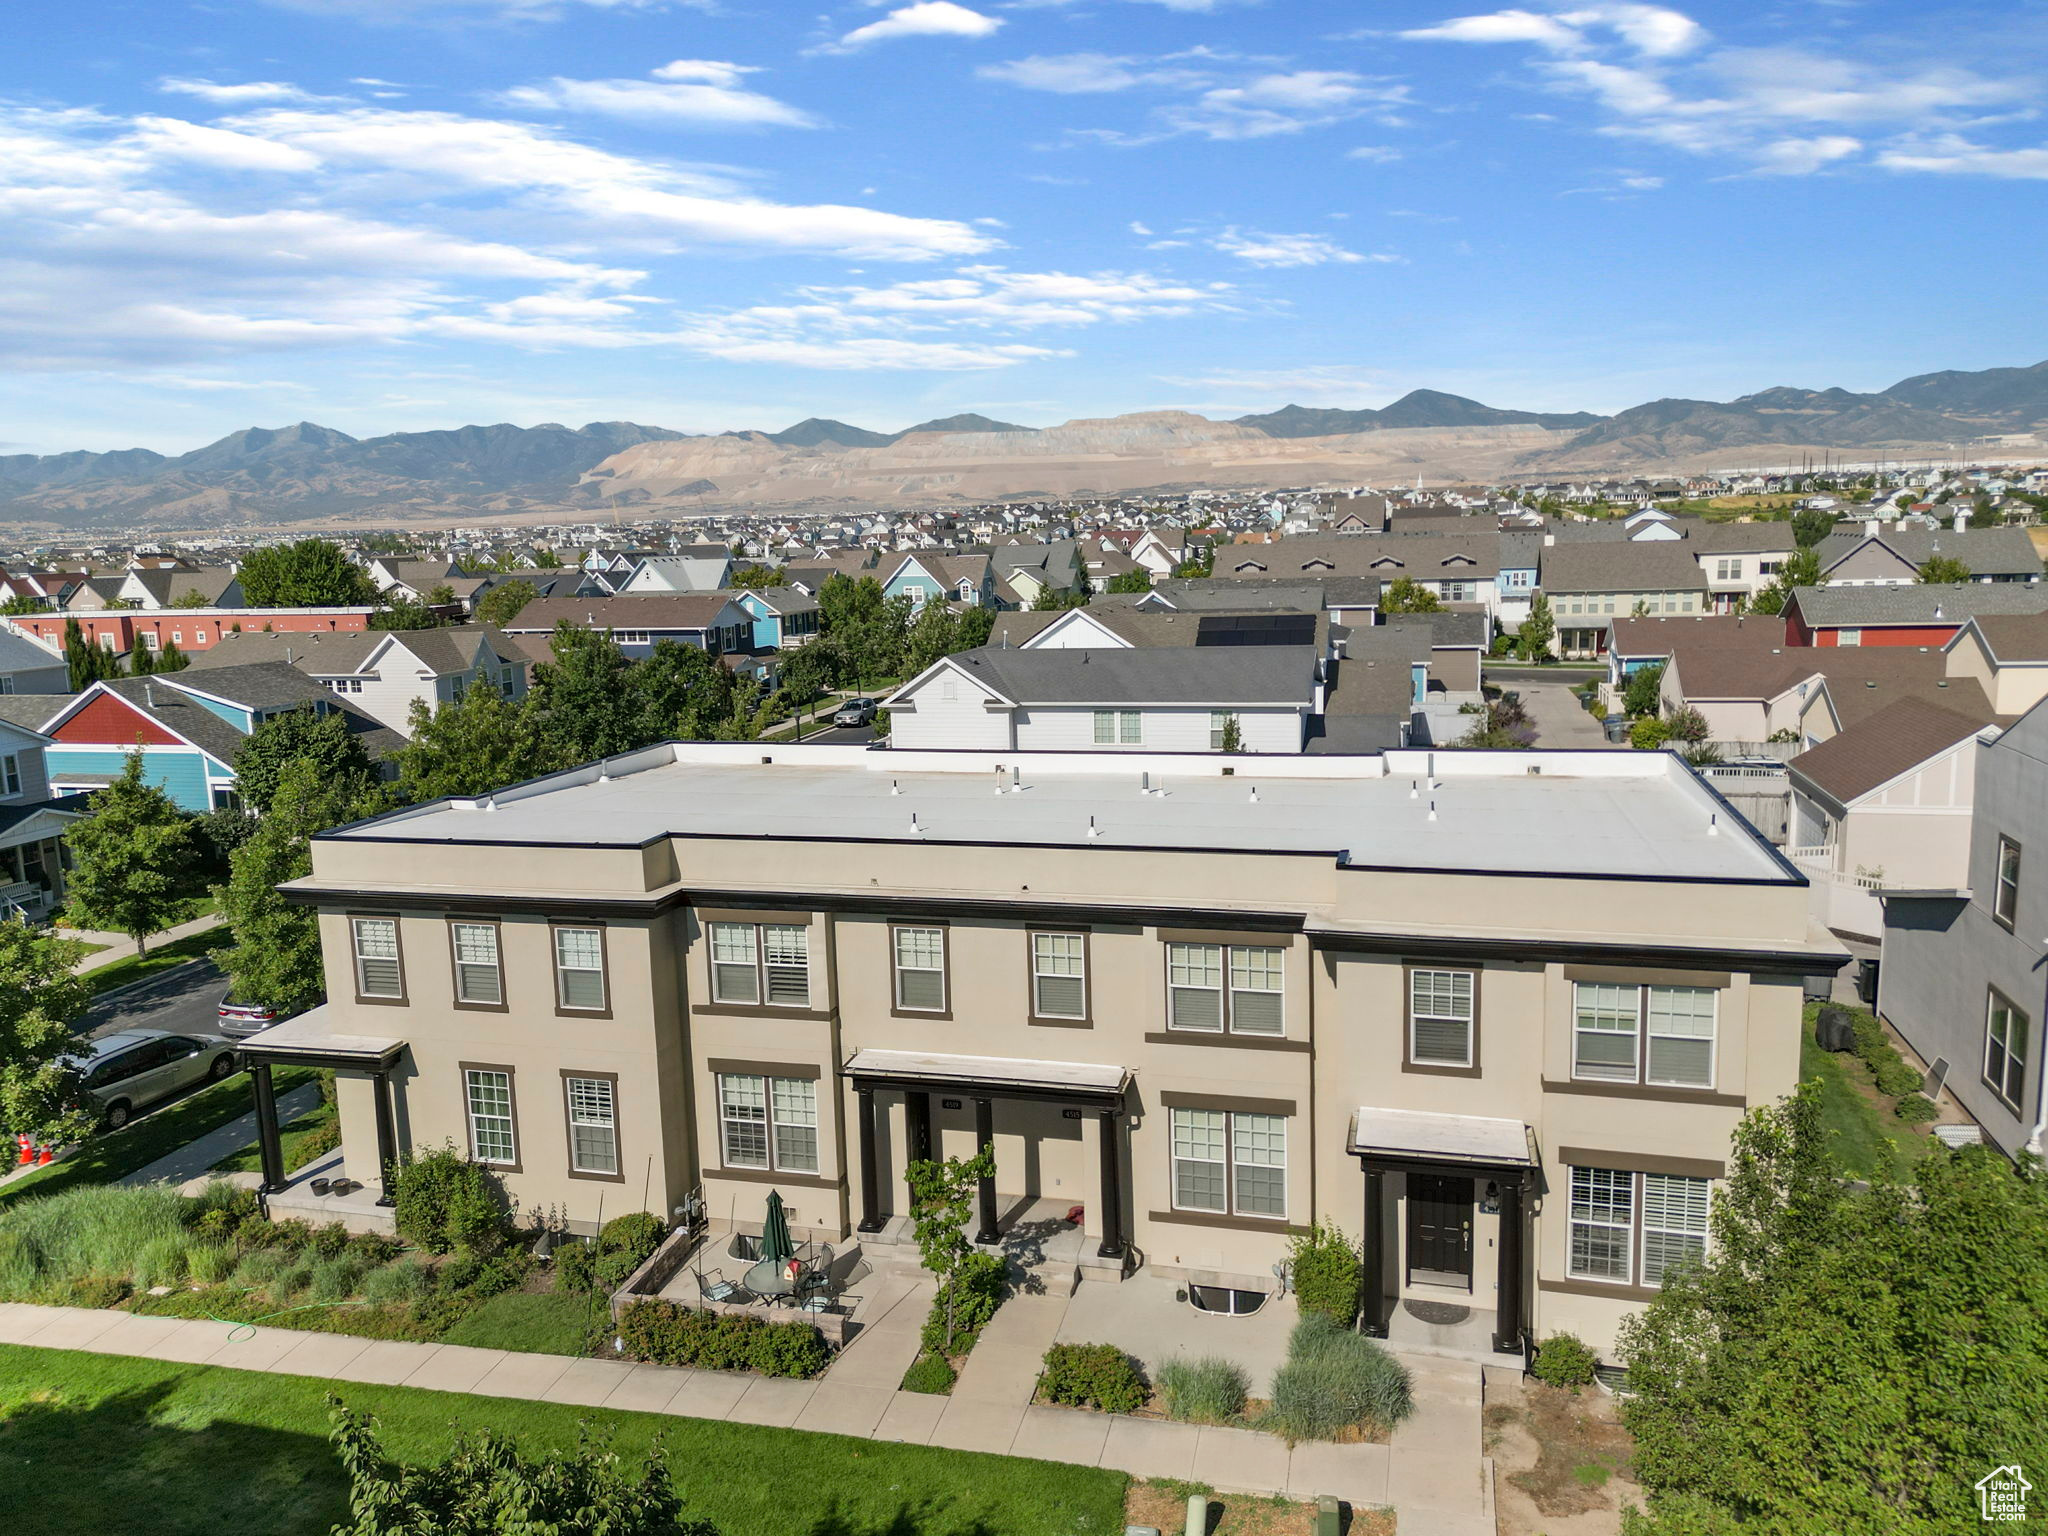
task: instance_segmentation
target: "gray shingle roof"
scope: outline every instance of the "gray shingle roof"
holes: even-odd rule
[[[1976,575],[2040,575],[2044,565],[2025,528],[1952,529],[1881,523],[1875,537],[1905,561],[1917,568],[1936,554],[1961,560]],[[1822,571],[1827,571],[1857,551],[1866,540],[1862,522],[1837,527],[1817,545]]]
[[[11,631],[0,629],[0,674],[33,671],[65,666],[64,658],[49,651],[39,644]]]
[[[1539,570],[1539,585],[1546,593],[1573,592],[1636,592],[1704,590],[1707,579],[1684,541],[1559,544],[1544,549]]]
[[[1007,650],[984,647],[948,658],[1002,696],[1021,704],[1096,704],[1122,706],[1146,704],[1307,706],[1313,702],[1318,661],[1314,646],[1293,647],[1153,648],[1126,650]]]
[[[1807,625],[1847,626],[1913,625],[1952,621],[1959,624],[1972,616],[1994,614],[2033,614],[2048,611],[2048,585],[2013,582],[1975,582],[1958,584],[1840,585],[1796,589],[1792,597]]]

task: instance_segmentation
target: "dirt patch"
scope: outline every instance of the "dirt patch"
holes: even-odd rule
[[[1576,1394],[1519,1379],[1498,1383],[1490,1372],[1484,1421],[1487,1452],[1495,1458],[1498,1528],[1502,1536],[1617,1536],[1623,1505],[1641,1502],[1640,1490],[1630,1477],[1631,1440],[1618,1418],[1614,1399],[1592,1387]]]
[[[1162,1479],[1133,1481],[1126,1499],[1125,1524],[1157,1529],[1168,1536],[1182,1536],[1189,1496],[1199,1493],[1207,1496],[1209,1504],[1208,1536],[1314,1536],[1316,1505],[1312,1502],[1217,1492],[1203,1484]],[[1349,1511],[1342,1526],[1346,1536],[1395,1536],[1395,1516],[1389,1509],[1358,1509]]]

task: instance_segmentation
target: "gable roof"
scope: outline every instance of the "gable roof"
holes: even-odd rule
[[[701,630],[714,626],[728,607],[736,607],[728,591],[630,594],[601,598],[546,598],[530,601],[504,629],[509,634],[553,631],[559,621],[590,628],[637,631]],[[737,609],[742,618],[750,620],[743,609]]]
[[[1696,553],[1703,556],[1782,552],[1789,554],[1798,547],[1792,524],[1788,521],[1776,522],[1718,522],[1701,519],[1685,519],[1686,544]]]
[[[1871,541],[1882,545],[1915,569],[1937,554],[1961,560],[1975,576],[2016,575],[2039,577],[2044,563],[2024,528],[1958,529],[1895,523],[1877,523],[1875,534],[1865,535],[1863,522],[1834,528],[1816,547],[1823,572],[1832,570]]]
[[[1682,540],[1659,542],[1579,543],[1552,545],[1542,551],[1538,583],[1547,594],[1705,590],[1706,576]]]
[[[2048,662],[2048,612],[2030,615],[1993,615],[1976,617],[1969,621],[1980,637],[1984,648],[1994,662],[2002,664],[2026,664]]]
[[[1788,761],[1789,773],[1817,788],[1844,808],[1994,723],[1988,708],[1959,710],[1912,697],[1896,700],[1835,736]]]
[[[1878,627],[1886,625],[1920,626],[1948,622],[1959,624],[1970,617],[1992,614],[2033,614],[2048,612],[2048,585],[2010,582],[1970,582],[1953,584],[1835,585],[1796,588],[1788,601],[1787,612],[1796,603],[1799,617],[1810,627]]]
[[[54,654],[43,646],[12,631],[0,627],[0,673],[14,673],[63,668],[67,665],[62,655]]]
[[[1036,650],[981,648],[946,657],[938,666],[952,665],[1005,700],[1018,705],[1096,705],[1126,707],[1142,705],[1309,707],[1315,697],[1317,654],[1313,646],[1282,647],[1157,647],[1127,650],[1052,649]]]

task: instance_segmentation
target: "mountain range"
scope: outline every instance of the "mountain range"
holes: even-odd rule
[[[40,527],[141,526],[179,531],[304,520],[500,517],[683,499],[683,510],[873,500],[932,501],[1113,492],[1204,484],[1256,486],[1354,480],[1499,478],[1557,473],[1638,473],[1711,468],[1733,451],[1767,449],[1780,461],[1811,448],[1935,456],[1968,439],[2048,430],[2048,364],[1917,374],[1876,393],[1777,387],[1723,402],[1671,397],[1609,415],[1506,410],[1447,393],[1419,389],[1380,409],[1286,408],[1222,422],[1184,412],[1149,412],[1037,429],[966,412],[886,433],[817,417],[783,429],[698,436],[630,422],[476,426],[358,438],[312,423],[244,430],[179,456],[138,449],[0,457],[0,519]]]

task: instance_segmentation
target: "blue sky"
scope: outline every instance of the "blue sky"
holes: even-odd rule
[[[478,422],[627,418],[697,431],[780,426],[814,413],[885,429],[968,408],[1032,424],[1169,406],[1232,415],[1287,403],[1376,405],[1423,385],[1516,407],[1611,410],[1665,394],[1729,395],[1781,383],[1876,388],[1919,370],[2029,363],[2043,358],[2048,7],[1841,0],[1672,8],[1627,2],[1492,10],[1443,0],[1331,5],[1289,0],[859,0],[824,10],[712,0],[81,0],[12,6],[0,77],[0,451],[193,446],[241,426],[310,418],[357,434]]]

